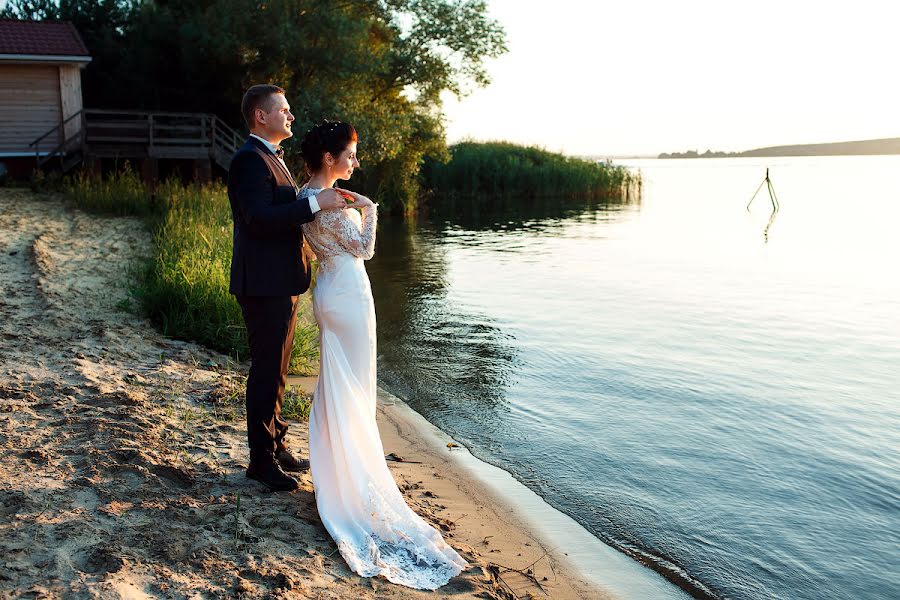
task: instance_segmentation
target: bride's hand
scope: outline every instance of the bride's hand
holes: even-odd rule
[[[316,196],[317,202],[322,210],[345,209],[347,205],[342,194],[333,188],[327,188],[319,192]]]
[[[374,203],[368,198],[362,195],[352,191],[341,188],[333,188],[336,190],[346,198],[352,198],[352,202],[350,206],[359,208],[363,208],[369,206],[374,206]]]

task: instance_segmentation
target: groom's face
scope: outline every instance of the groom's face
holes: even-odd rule
[[[264,128],[266,135],[266,139],[276,144],[285,139],[292,137],[291,125],[295,118],[290,111],[290,106],[283,94],[273,94],[267,103],[269,110],[267,111],[263,108],[257,109],[257,118]]]

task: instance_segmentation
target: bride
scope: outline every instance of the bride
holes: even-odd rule
[[[350,568],[363,577],[382,575],[392,582],[419,589],[435,590],[469,566],[442,538],[440,534],[407,506],[386,464],[376,421],[376,322],[370,283],[362,261],[373,257],[378,207],[369,198],[346,190],[338,190],[363,214],[354,210],[319,211],[314,221],[303,225],[304,236],[319,260],[313,306],[320,333],[320,371],[309,422],[309,456],[319,516]],[[300,147],[310,178],[297,197],[306,198],[334,185],[337,179],[349,179],[358,163],[356,130],[348,123],[327,121],[308,131]]]

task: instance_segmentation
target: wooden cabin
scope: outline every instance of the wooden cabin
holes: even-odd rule
[[[116,169],[126,162],[137,166],[148,183],[159,179],[159,161],[166,161],[169,168],[188,165],[196,179],[205,180],[211,178],[214,164],[226,173],[232,156],[245,138],[213,114],[134,110],[113,110],[85,108],[82,103],[81,71],[92,59],[74,25],[67,22],[47,22],[0,19],[0,160],[15,178],[26,177],[36,168],[66,171],[82,165],[96,172],[102,171],[104,162]]]
[[[92,59],[76,28],[70,22],[47,22],[0,19],[0,162],[6,163],[12,172],[30,171],[34,166],[36,154],[35,147],[28,144],[82,110],[81,71]],[[44,146],[45,155],[66,138],[76,135],[82,123],[76,118],[54,133]]]

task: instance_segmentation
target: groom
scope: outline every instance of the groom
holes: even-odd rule
[[[316,211],[336,209],[347,205],[335,190],[327,189],[313,197],[297,200],[298,187],[283,160],[282,141],[292,136],[291,126],[294,119],[282,88],[272,85],[254,85],[246,91],[240,106],[251,136],[232,158],[227,185],[233,220],[233,252],[229,287],[241,307],[249,338],[251,364],[246,391],[247,428],[250,460],[246,474],[275,490],[291,491],[298,487],[297,480],[284,472],[300,472],[309,469],[309,461],[296,459],[286,446],[287,423],[280,415],[294,335],[299,295],[309,289],[310,267],[304,254],[301,224],[313,221]]]

